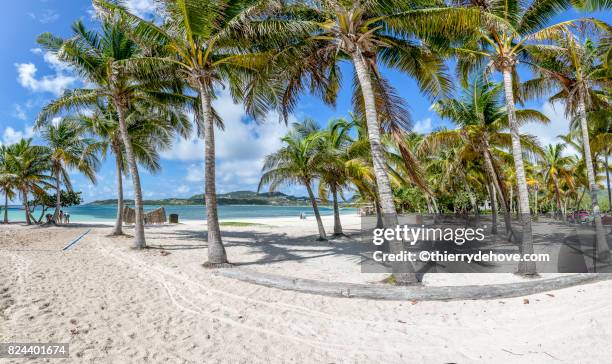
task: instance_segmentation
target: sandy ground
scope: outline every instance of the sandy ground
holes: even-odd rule
[[[159,248],[142,251],[131,250],[129,237],[109,238],[110,227],[102,225],[79,225],[45,228],[16,225],[0,226],[0,342],[70,342],[71,362],[137,363],[144,362],[184,363],[189,362],[323,362],[328,363],[353,362],[467,363],[474,362],[603,363],[611,358],[612,322],[612,281],[607,281],[519,298],[476,301],[435,302],[397,302],[325,297],[261,287],[218,276],[200,266],[207,258],[202,224],[189,223],[172,226],[147,227],[148,243]],[[360,254],[355,241],[345,240],[330,244],[314,242],[316,227],[314,221],[293,219],[267,219],[256,221],[265,225],[242,227],[222,227],[230,260],[249,269],[301,277],[352,282],[376,282],[381,277],[359,273]],[[452,284],[517,280],[516,276],[499,274],[488,276],[454,278]],[[60,248],[89,229],[90,233],[70,250],[62,252]],[[343,217],[348,233],[359,228],[359,219]],[[426,284],[448,284],[449,277],[436,274]]]

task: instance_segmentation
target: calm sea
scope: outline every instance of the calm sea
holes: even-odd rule
[[[305,206],[283,206],[239,205],[221,205],[219,208],[219,218],[224,219],[251,218],[268,217],[296,217],[303,213],[308,216],[313,216],[312,208]],[[70,213],[71,222],[88,221],[113,221],[116,216],[116,206],[112,205],[83,205],[65,208],[64,210]],[[188,205],[186,206],[164,206],[167,214],[175,213],[179,215],[179,220],[203,220],[207,217],[205,207],[198,205]],[[9,221],[25,221],[23,208],[15,206],[9,206]],[[322,215],[330,215],[334,212],[331,207],[320,207],[320,211]],[[342,208],[341,213],[355,213],[358,211],[353,208]],[[145,205],[145,212],[158,208],[160,206],[149,205]],[[35,210],[34,215],[37,219],[40,215],[40,210]],[[4,215],[4,210],[0,206],[0,220]],[[54,209],[50,208],[47,213],[53,213]]]

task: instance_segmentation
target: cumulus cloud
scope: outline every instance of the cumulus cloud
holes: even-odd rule
[[[5,128],[2,134],[2,138],[0,142],[0,146],[2,144],[8,145],[16,143],[22,139],[30,138],[34,135],[34,131],[33,126],[26,126],[24,130],[16,130],[11,126]]]
[[[128,0],[124,3],[130,11],[136,15],[143,18],[150,18],[156,16],[156,6],[153,0]]]
[[[539,110],[551,120],[549,124],[530,123],[521,127],[521,132],[536,136],[539,140],[542,146],[559,143],[561,141],[557,137],[558,135],[565,134],[569,131],[569,121],[564,114],[564,104],[560,103],[551,104],[550,102],[545,102]]]
[[[214,106],[225,123],[225,131],[216,130],[215,141],[217,164],[216,174],[219,192],[228,191],[241,188],[255,188],[259,180],[264,157],[280,148],[281,144],[280,138],[286,133],[287,127],[279,121],[277,113],[270,113],[260,124],[247,117],[242,104],[235,104],[227,91],[222,91],[220,96],[214,102]],[[204,158],[204,142],[195,136],[188,140],[177,140],[171,150],[162,153],[162,157],[166,159],[192,162],[186,168],[184,177],[186,181],[204,183],[204,166],[201,162]]]
[[[185,176],[185,180],[189,182],[204,182],[204,163],[191,163],[187,168]]]
[[[414,132],[422,134],[430,133],[432,130],[432,122],[431,118],[425,118],[427,119],[420,120],[415,123],[412,129]]]
[[[77,78],[56,69],[55,75],[46,75],[41,78],[37,78],[36,74],[38,70],[36,66],[32,63],[16,63],[15,65],[18,75],[17,79],[20,85],[25,88],[35,92],[48,92],[59,95],[72,84],[77,81]]]
[[[186,185],[182,184],[184,185],[180,185],[176,190],[179,194],[184,194],[190,191],[190,187]]]
[[[55,10],[49,9],[45,9],[37,13],[33,13],[31,12],[27,14],[33,19],[43,24],[46,24],[54,22],[59,19],[60,15]]]
[[[22,105],[18,104],[15,104],[14,107],[13,116],[18,119],[21,120],[25,121],[27,118],[27,114],[25,109]]]

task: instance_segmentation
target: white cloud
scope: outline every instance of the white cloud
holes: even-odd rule
[[[32,19],[36,20],[41,23],[46,24],[51,23],[59,19],[60,15],[55,10],[49,9],[45,9],[40,12],[41,13],[34,14],[36,13],[28,13],[28,14]]]
[[[190,190],[189,186],[182,184],[184,185],[180,185],[176,190],[178,193],[183,194],[184,194],[190,191]]]
[[[128,0],[124,3],[130,11],[136,15],[143,18],[150,18],[156,16],[156,6],[153,0]]]
[[[185,176],[185,180],[191,182],[199,182],[203,183],[204,181],[205,174],[204,173],[204,163],[197,163],[199,164],[193,163],[195,164],[190,164],[187,169],[187,172]]]
[[[536,136],[544,147],[549,144],[555,144],[561,142],[557,137],[558,135],[565,134],[569,131],[569,121],[564,114],[564,105],[561,103],[552,104],[549,102],[545,102],[539,110],[550,119],[550,124],[530,123],[521,127],[521,132]]]
[[[17,130],[9,126],[5,128],[2,134],[2,139],[0,144],[10,145],[18,142],[23,139],[31,138],[34,134],[34,130],[32,126],[27,126],[23,131]]]
[[[432,122],[431,118],[425,118],[427,119],[420,120],[415,123],[412,129],[414,132],[422,134],[428,133],[432,131]]]
[[[283,124],[278,122],[278,114],[271,113],[260,123],[250,120],[245,113],[243,104],[235,104],[227,91],[222,91],[213,104],[225,124],[225,131],[216,129],[215,139],[217,163],[216,174],[219,192],[227,191],[240,188],[255,188],[259,180],[264,157],[280,148],[281,144],[280,138],[287,132],[287,127]],[[161,153],[163,158],[173,160],[192,161],[185,171],[185,181],[194,182],[204,183],[204,167],[203,163],[205,142],[195,136],[187,140],[177,140],[171,150]]]
[[[16,63],[15,65],[18,75],[17,79],[21,86],[35,92],[49,92],[59,96],[64,90],[77,81],[77,78],[66,74],[56,69],[56,74],[51,76],[47,75],[37,79],[36,77],[37,67],[32,63]]]
[[[21,120],[25,121],[27,118],[27,114],[25,108],[19,104],[15,104],[14,107],[14,109],[13,116],[20,120]]]

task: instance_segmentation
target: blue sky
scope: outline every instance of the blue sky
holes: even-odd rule
[[[39,142],[32,127],[36,115],[42,106],[65,89],[82,85],[81,81],[51,55],[38,48],[35,37],[46,31],[65,37],[70,35],[70,24],[79,17],[90,23],[92,8],[89,0],[23,0],[6,2],[0,17],[0,31],[3,35],[0,58],[0,143],[9,144],[23,137],[33,137],[35,142]],[[287,130],[275,115],[270,115],[263,124],[256,124],[246,117],[240,105],[233,104],[227,93],[221,90],[215,104],[226,124],[226,132],[217,132],[217,186],[219,192],[256,189],[263,157],[281,147],[279,139]],[[162,153],[162,171],[154,175],[142,170],[143,190],[146,198],[184,197],[203,192],[203,143],[194,137],[189,140],[177,140],[172,149]],[[429,110],[431,102],[421,95],[414,82],[405,75],[385,70],[384,73],[404,98],[411,113],[415,131],[428,132],[447,123],[442,121]],[[347,63],[343,68],[345,84],[335,109],[329,108],[313,97],[303,96],[296,114],[291,117],[295,120],[310,116],[324,126],[332,118],[346,116],[351,109],[350,88],[352,69]],[[85,201],[114,197],[115,185],[115,175],[112,159],[104,162],[99,172],[97,185],[93,185],[76,172],[72,174],[73,185],[77,191],[82,191]],[[543,100],[531,102],[528,106],[542,111],[550,117],[553,124],[546,126],[526,126],[525,131],[540,137],[543,143],[553,142],[556,135],[567,132],[567,121],[563,116],[561,105],[554,107]],[[155,10],[151,0],[127,0],[127,5],[135,12],[143,16],[151,16]],[[287,187],[283,192],[301,195],[305,194],[302,187]],[[556,20],[568,19],[576,15],[568,12]],[[130,181],[126,181],[127,197],[131,196]],[[610,16],[598,14],[599,18],[610,21]]]

